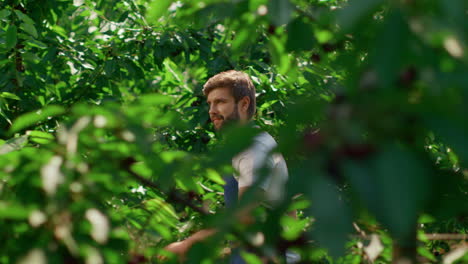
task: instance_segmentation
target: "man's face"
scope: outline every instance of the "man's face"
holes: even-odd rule
[[[231,94],[230,88],[216,88],[209,93],[207,97],[207,102],[209,105],[209,112],[210,118],[213,123],[216,130],[220,130],[226,123],[233,121],[237,121],[240,119],[237,105],[234,98]]]

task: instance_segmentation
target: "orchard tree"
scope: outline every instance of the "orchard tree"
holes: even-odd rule
[[[168,244],[184,238],[203,227],[216,227],[221,231],[212,238],[195,245],[187,256],[187,263],[224,263],[229,258],[220,253],[234,241],[251,250],[242,254],[249,263],[260,263],[260,256],[280,261],[286,249],[298,252],[304,263],[460,263],[468,260],[466,242],[468,229],[468,148],[468,124],[464,105],[468,104],[467,47],[467,2],[463,0],[388,1],[380,0],[239,0],[235,1],[91,0],[4,0],[0,5],[0,229],[3,242],[0,248],[0,263],[161,263],[177,263],[178,259],[161,250]],[[276,138],[288,163],[290,179],[286,187],[287,198],[272,211],[259,207],[253,212],[256,222],[248,227],[239,224],[233,216],[239,208],[224,209],[223,176],[232,172],[231,158],[250,144],[257,131],[246,128],[233,128],[220,138],[210,124],[202,86],[211,75],[229,69],[237,69],[249,73],[257,89],[257,124]],[[299,210],[298,219],[287,216],[289,210]],[[265,236],[264,242],[254,239],[259,232]],[[245,195],[244,203],[251,203],[254,196]]]

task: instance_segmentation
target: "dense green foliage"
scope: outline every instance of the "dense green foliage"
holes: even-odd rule
[[[388,263],[404,258],[417,262],[437,263],[448,258],[450,249],[463,248],[457,241],[429,240],[425,233],[468,233],[468,125],[465,107],[468,103],[468,58],[465,51],[468,43],[467,2],[463,0],[386,1],[380,0],[231,0],[196,0],[175,2],[163,0],[73,0],[5,0],[0,3],[0,203],[0,263],[115,263],[158,262],[157,256],[168,243],[184,238],[204,226],[217,226],[221,231],[214,238],[195,246],[187,258],[190,263],[222,263],[221,250],[229,239],[254,248],[255,254],[247,254],[250,263],[259,263],[257,256],[277,257],[287,247],[300,253],[304,263],[374,263]],[[251,75],[257,90],[257,123],[276,138],[289,166],[288,198],[277,208],[268,212],[260,208],[255,212],[256,224],[246,227],[239,225],[223,205],[222,176],[231,173],[231,157],[248,145],[255,133],[247,128],[233,128],[221,139],[213,132],[201,86],[210,76],[228,69],[242,70]],[[265,243],[258,243],[251,237],[258,232],[265,233]],[[286,216],[285,211],[298,208],[299,219]],[[381,241],[384,250],[378,250],[376,241]],[[461,253],[457,261],[468,261]],[[374,247],[367,247],[372,236]]]

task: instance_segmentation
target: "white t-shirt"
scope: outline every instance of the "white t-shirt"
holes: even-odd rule
[[[266,195],[266,202],[269,204],[274,204],[279,201],[284,197],[284,189],[288,176],[288,172],[286,162],[281,154],[272,152],[273,149],[278,145],[271,135],[266,132],[262,132],[254,138],[252,145],[246,150],[235,156],[232,160],[232,165],[235,171],[234,176],[238,182],[238,186],[239,188],[251,186],[258,180],[262,178],[259,173],[259,169],[266,168],[268,171],[268,175],[257,185],[264,190]]]

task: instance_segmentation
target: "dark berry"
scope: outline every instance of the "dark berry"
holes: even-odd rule
[[[276,31],[276,26],[271,24],[270,24],[268,28],[268,32],[270,35],[274,35]]]
[[[315,63],[319,63],[321,60],[321,58],[319,54],[315,53],[313,53],[311,57],[311,60]]]
[[[316,150],[319,146],[323,144],[324,140],[324,138],[320,131],[316,130],[317,131],[313,131],[305,133],[303,139],[304,144],[307,150],[311,151]]]
[[[326,43],[322,45],[322,49],[326,52],[328,53],[332,52],[336,50],[336,45],[330,43]]]

